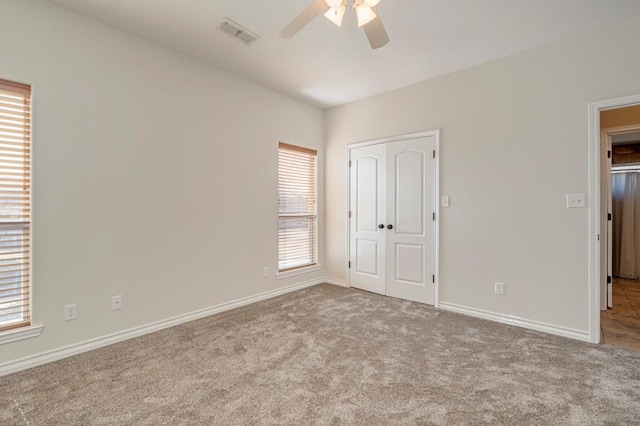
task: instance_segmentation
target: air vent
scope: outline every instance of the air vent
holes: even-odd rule
[[[228,18],[224,18],[226,19],[219,25],[218,29],[228,35],[228,36],[237,40],[248,46],[252,45],[256,41],[260,38],[258,35],[252,32],[245,28]]]

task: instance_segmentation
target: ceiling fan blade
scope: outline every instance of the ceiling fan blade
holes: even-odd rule
[[[311,22],[315,17],[327,11],[329,8],[325,0],[314,0],[309,6],[280,31],[280,36],[286,38],[290,38],[292,37],[305,26]]]
[[[363,28],[370,44],[373,49],[377,49],[382,47],[386,45],[390,40],[382,21],[378,12],[375,7],[373,9],[377,16],[378,15],[375,19],[368,23],[363,26]]]

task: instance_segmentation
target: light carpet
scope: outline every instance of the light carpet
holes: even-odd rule
[[[479,424],[531,425],[564,424],[640,424],[640,353],[590,344],[438,310],[428,306],[329,285],[321,285],[172,328],[5,377],[0,378],[0,425],[173,425],[274,424],[304,425]]]

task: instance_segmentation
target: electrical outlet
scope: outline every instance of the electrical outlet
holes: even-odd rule
[[[75,304],[71,304],[69,305],[65,305],[64,308],[64,320],[67,321],[73,320],[77,318],[77,305]]]
[[[263,270],[263,275],[265,278],[269,277],[269,267],[264,267]]]
[[[498,295],[504,295],[504,283],[496,282],[493,284],[495,285],[494,290],[495,288],[495,294]]]
[[[583,208],[586,206],[585,199],[585,194],[567,194],[566,197],[566,203],[568,208]]]
[[[115,295],[117,296],[112,296],[112,311],[118,310],[122,309],[122,295]]]

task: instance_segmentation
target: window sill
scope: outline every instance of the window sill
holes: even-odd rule
[[[317,264],[311,266],[303,267],[296,269],[275,274],[277,279],[282,279],[290,277],[313,272],[317,271],[321,269],[321,264]]]
[[[33,325],[25,327],[7,330],[0,333],[0,345],[17,341],[30,338],[39,336],[43,329],[44,325]]]

